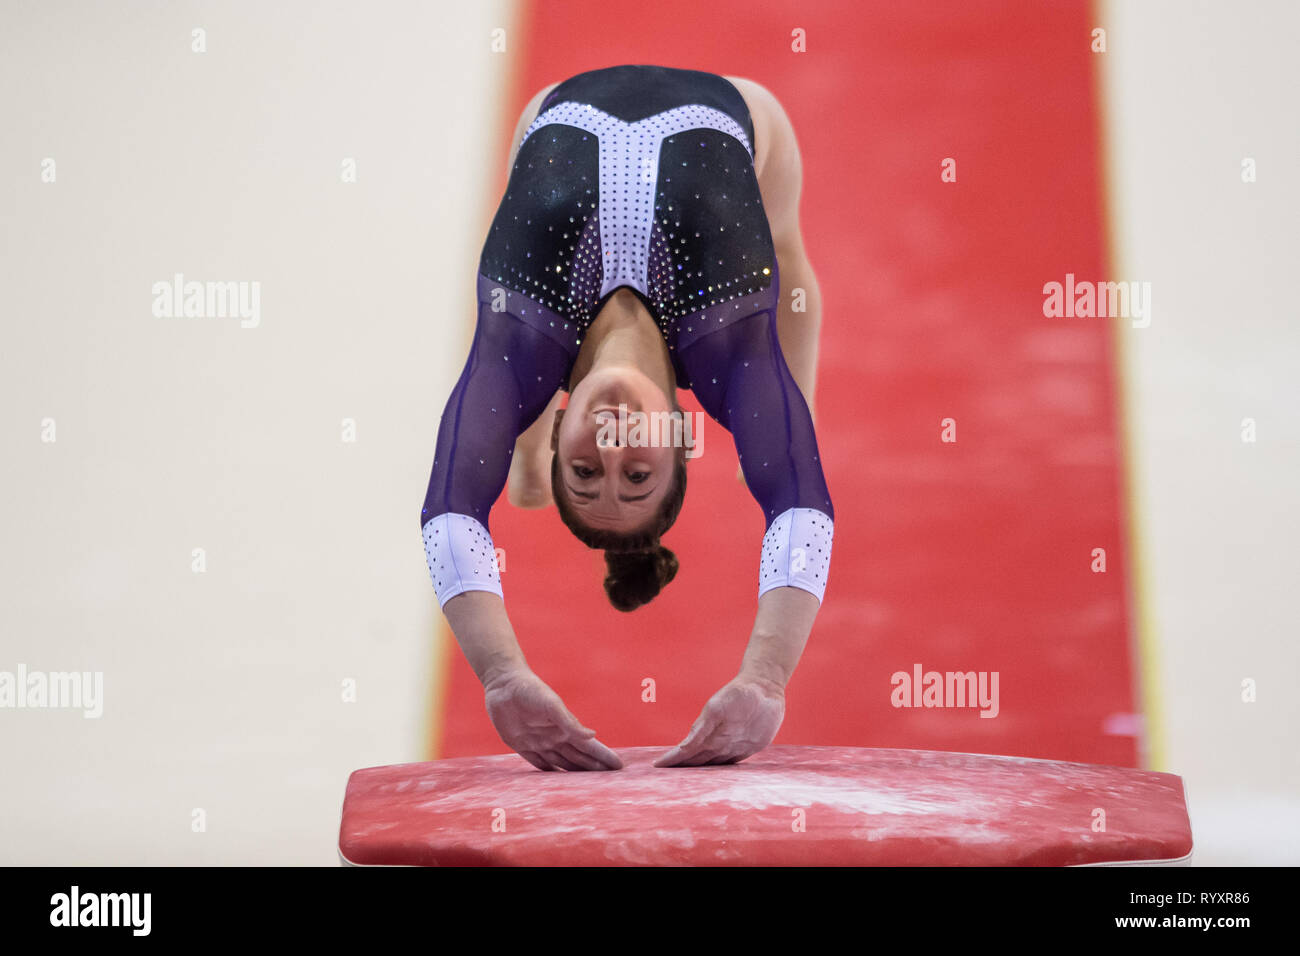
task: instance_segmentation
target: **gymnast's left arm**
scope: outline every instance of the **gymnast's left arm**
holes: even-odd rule
[[[762,509],[766,524],[759,569],[757,612],[738,674],[710,699],[684,741],[656,761],[656,766],[685,766],[736,762],[766,747],[776,735],[784,716],[785,689],[803,652],[825,592],[831,553],[834,513],[809,408],[784,359],[773,312],[761,312],[704,336],[679,355],[695,394],[707,412],[732,432],[747,486]]]

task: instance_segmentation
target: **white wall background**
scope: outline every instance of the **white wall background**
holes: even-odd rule
[[[418,519],[443,402],[461,367],[474,307],[472,282],[497,171],[482,158],[500,156],[508,57],[488,51],[492,27],[512,27],[506,3],[33,3],[7,0],[0,10],[0,254],[0,433],[4,458],[0,540],[0,670],[103,671],[104,716],[90,721],[73,711],[0,710],[0,864],[338,863],[334,840],[347,773],[362,766],[428,759],[436,605],[424,563]],[[180,271],[189,279],[261,282],[261,326],[244,329],[235,318],[154,318],[151,285]],[[207,53],[191,52],[191,29],[206,29]],[[345,157],[356,158],[358,183],[340,182]],[[191,572],[193,548],[206,549],[207,573]],[[207,832],[191,832],[192,808],[206,810]],[[41,162],[55,159],[57,182],[41,183]],[[342,703],[343,680],[357,681],[357,703]],[[356,443],[342,442],[342,419],[356,420]],[[57,441],[41,442],[42,419],[54,419]]]
[[[1300,257],[1300,129],[1298,116],[1300,6],[1285,0],[1186,2],[1174,0],[1112,0],[1096,9],[1096,23],[1109,31],[1103,62],[1111,155],[1114,278],[1152,282],[1152,323],[1146,330],[1117,325],[1126,363],[1134,475],[1147,571],[1145,582],[1154,670],[1158,768],[1185,778],[1200,864],[1300,864],[1300,613],[1295,600],[1300,578],[1300,324],[1295,283]],[[1247,156],[1257,162],[1257,182],[1243,184],[1240,165]],[[1242,702],[1242,680],[1257,682],[1257,702]],[[1257,442],[1242,442],[1242,420],[1256,421]]]

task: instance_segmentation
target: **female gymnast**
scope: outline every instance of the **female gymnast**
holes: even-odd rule
[[[799,659],[824,595],[832,542],[833,512],[811,418],[822,302],[798,229],[801,159],[790,121],[774,96],[754,81],[688,70],[629,64],[583,73],[539,91],[524,109],[514,135],[507,187],[479,259],[477,324],[470,354],[442,416],[421,523],[431,578],[454,636],[485,689],[487,713],[504,742],[540,770],[619,770],[623,764],[527,665],[507,615],[488,525],[488,512],[509,480],[509,502],[522,508],[555,505],[564,524],[589,547],[606,551],[605,589],[613,606],[628,612],[653,598],[677,574],[678,559],[659,542],[680,512],[686,486],[687,443],[610,439],[611,421],[637,413],[661,422],[680,411],[675,389],[686,387],[735,440],[743,480],[765,514],[756,617],[740,671],[707,702],[685,739],[654,762],[658,767],[734,763],[768,746],[784,718],[784,689]]]

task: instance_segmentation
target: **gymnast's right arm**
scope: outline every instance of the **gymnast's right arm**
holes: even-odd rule
[[[554,692],[529,669],[507,615],[488,516],[505,483],[516,439],[541,413],[568,377],[569,355],[560,345],[505,311],[493,310],[497,296],[487,295],[481,305],[470,355],[445,407],[440,424],[431,476],[420,516],[428,567],[439,602],[464,655],[483,685],[488,714],[503,741],[540,770],[619,769],[622,765],[616,754],[594,739],[595,732],[581,725]]]

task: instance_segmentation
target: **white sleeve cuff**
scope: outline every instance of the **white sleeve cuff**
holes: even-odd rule
[[[473,517],[454,513],[444,513],[429,520],[423,527],[426,557],[431,579],[442,607],[453,597],[467,591],[477,590],[488,591],[503,596],[493,543],[485,527]]]
[[[819,510],[807,508],[790,508],[773,520],[764,537],[760,565],[759,596],[773,588],[787,586],[800,588],[814,594],[820,602],[824,596],[830,560],[833,532],[833,519]]]

